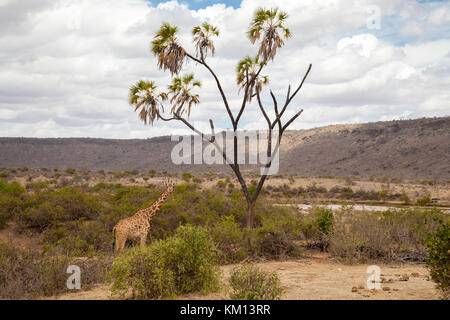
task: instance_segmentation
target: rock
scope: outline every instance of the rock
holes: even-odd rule
[[[408,281],[409,280],[409,276],[406,274],[405,274],[401,276],[399,280],[400,281]]]

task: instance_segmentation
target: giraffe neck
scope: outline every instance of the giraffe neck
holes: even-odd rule
[[[143,214],[145,215],[147,219],[149,219],[153,218],[160,209],[162,205],[166,200],[170,192],[166,191],[165,192],[161,194],[157,200],[149,207],[143,210]]]

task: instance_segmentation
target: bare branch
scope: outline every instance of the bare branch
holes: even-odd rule
[[[282,126],[280,117],[281,117],[278,111],[278,104],[276,98],[273,93],[271,89],[270,91],[270,94],[272,98],[274,105],[274,109],[276,118],[272,126],[272,129],[275,123],[278,123],[279,130],[281,133]],[[281,136],[278,138],[281,139]]]
[[[240,119],[245,108],[247,101],[248,91],[250,86],[257,78],[262,70],[264,66],[264,64],[261,64],[259,69],[256,74],[252,75],[252,76],[249,83],[247,80],[246,90],[245,90],[243,102],[240,110],[236,118],[235,125],[235,131],[237,128],[237,126]]]
[[[305,75],[304,76],[302,81],[299,86],[294,93],[290,96],[285,105],[285,107],[287,106],[299,91],[302,87],[312,67],[312,64],[310,64],[308,69]],[[284,110],[283,111],[284,113]]]
[[[230,108],[226,97],[219,80],[215,73],[214,72],[208,65],[204,60],[205,59],[200,60],[196,58],[189,54],[190,53],[185,52],[186,56],[200,64],[204,65],[209,71],[214,78],[224,103],[226,109],[233,126],[234,128],[235,124],[235,120],[232,113]]]
[[[282,131],[283,133],[289,125],[297,118],[299,117],[297,116],[300,116],[303,111],[303,109],[302,109],[283,126]]]
[[[260,99],[260,96],[258,90],[256,94],[257,98],[258,104],[268,124],[268,127],[271,128],[271,123],[269,118],[264,108]]]

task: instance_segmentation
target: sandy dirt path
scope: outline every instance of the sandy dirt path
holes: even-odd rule
[[[370,290],[366,288],[366,281],[370,275],[367,271],[368,264],[356,265],[346,265],[335,262],[326,255],[316,255],[312,257],[289,261],[265,262],[256,264],[262,269],[268,271],[274,271],[279,274],[282,286],[286,289],[282,299],[293,300],[328,299],[345,300],[376,299],[399,300],[410,300],[419,299],[423,300],[440,299],[440,292],[435,287],[434,283],[429,278],[429,274],[425,266],[405,264],[397,265],[391,265],[378,264],[381,270],[381,290]],[[64,294],[50,299],[74,300],[93,299],[111,299],[109,290],[106,285],[99,285],[88,291]],[[230,272],[234,265],[222,266],[224,286],[220,292],[205,295],[193,294],[178,297],[178,299],[187,299],[200,300],[207,299],[217,300],[228,299],[228,289],[226,284],[230,276]]]

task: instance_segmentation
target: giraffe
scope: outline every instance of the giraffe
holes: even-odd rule
[[[113,229],[115,237],[115,242],[113,243],[114,255],[124,248],[126,240],[129,238],[136,238],[140,237],[140,243],[141,247],[145,246],[147,235],[150,228],[150,221],[157,213],[162,205],[166,200],[169,194],[173,192],[173,181],[167,179],[167,190],[161,194],[157,200],[149,207],[139,210],[132,216],[120,220]]]

